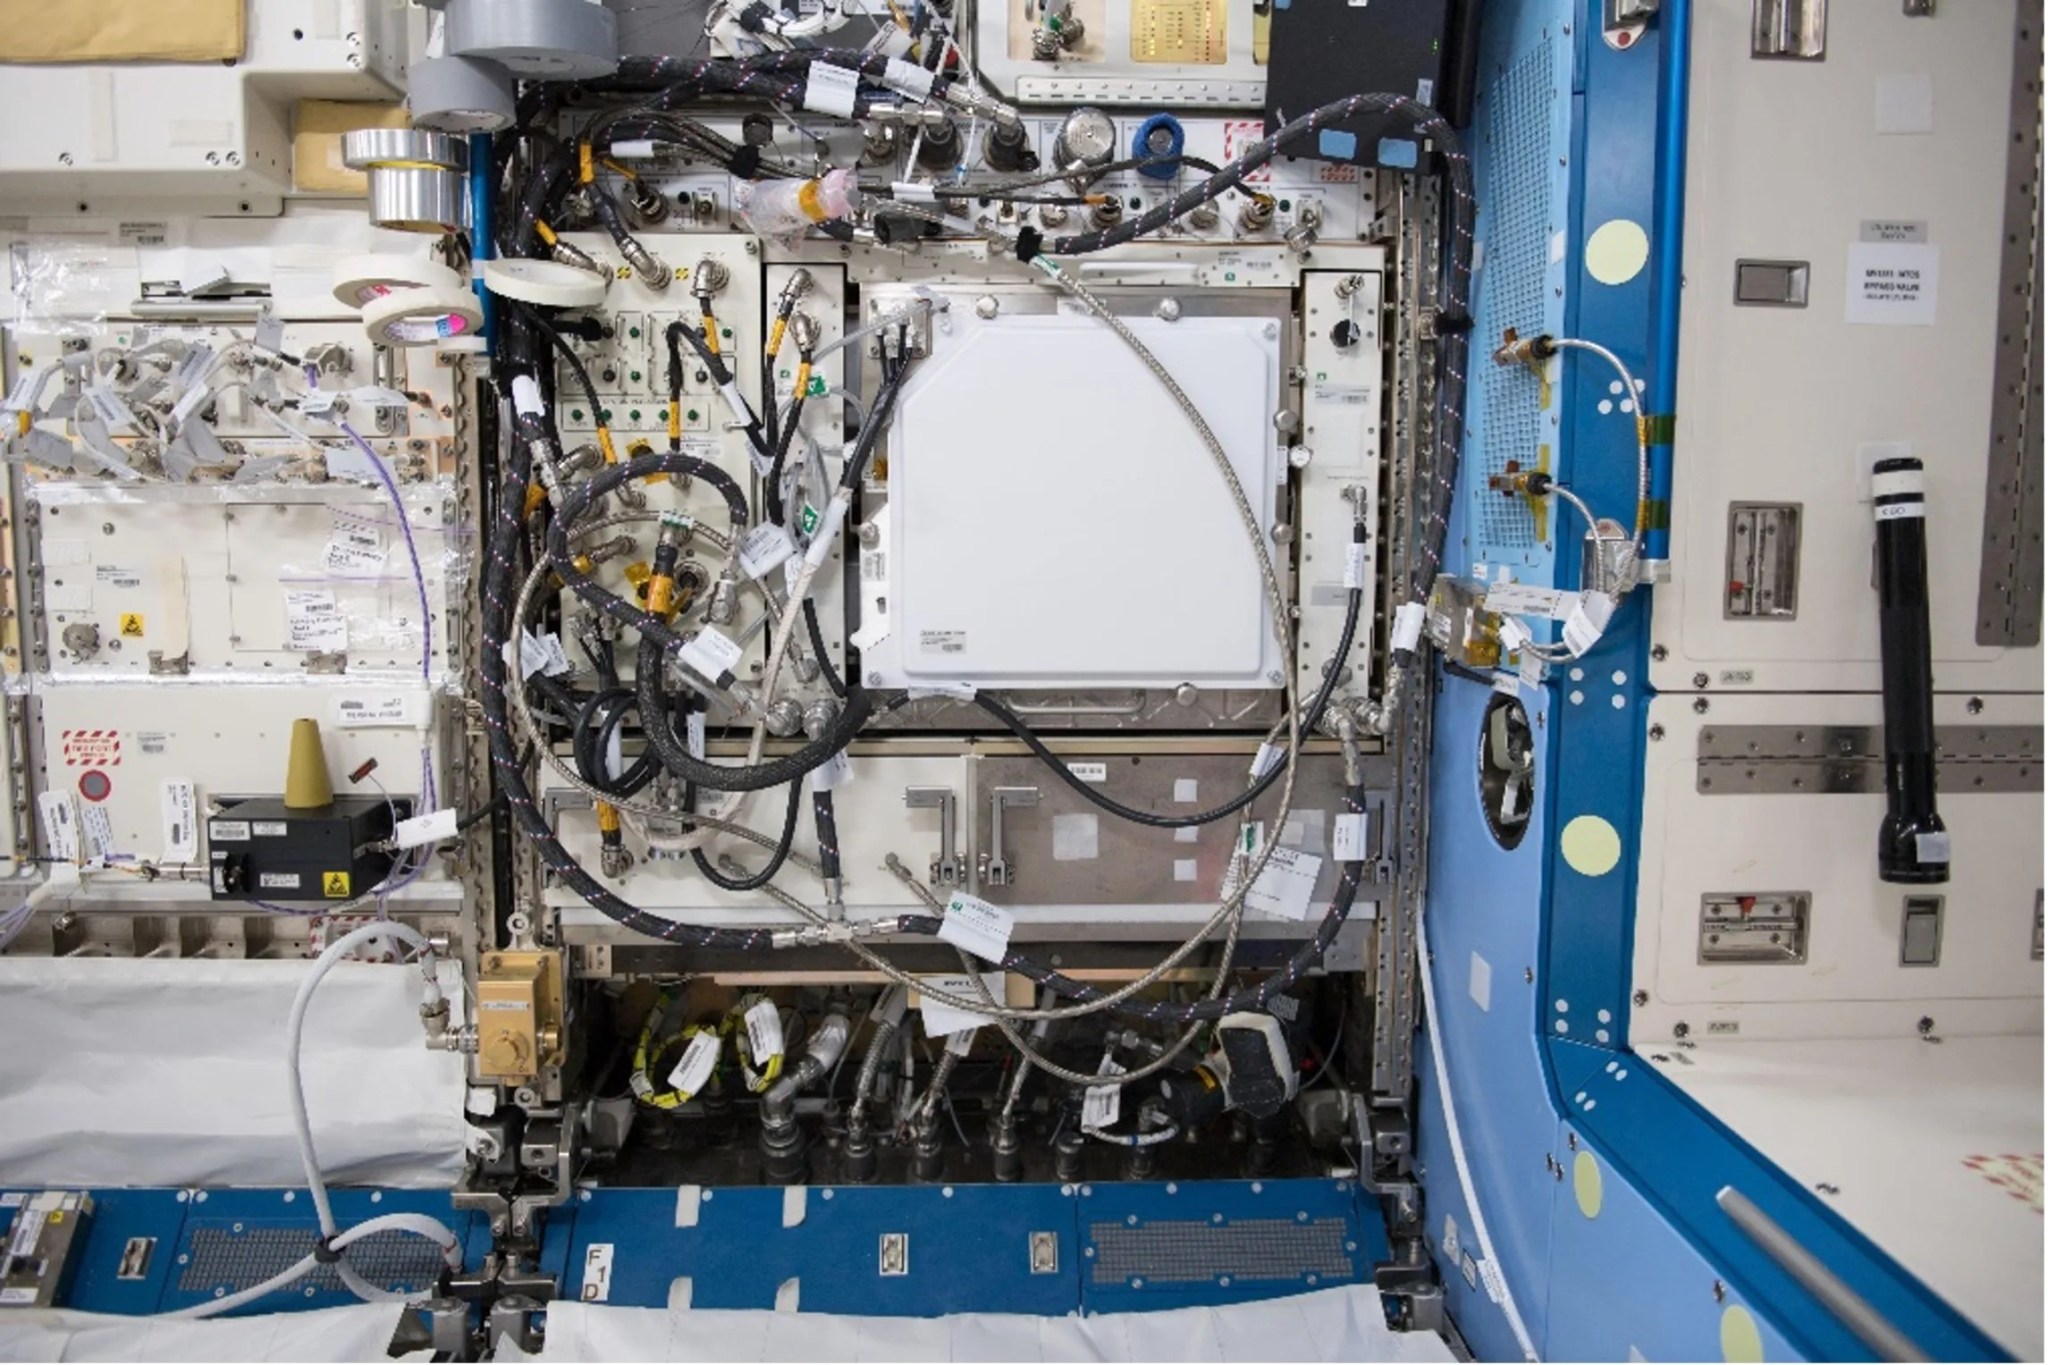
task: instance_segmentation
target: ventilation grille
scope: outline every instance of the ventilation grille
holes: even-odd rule
[[[237,1233],[231,1226],[202,1226],[193,1231],[178,1286],[181,1292],[208,1295],[220,1287],[234,1293],[281,1272],[314,1250],[318,1230],[310,1227],[254,1226]],[[441,1263],[439,1250],[432,1242],[400,1231],[375,1234],[351,1245],[346,1253],[350,1266],[373,1285],[417,1291],[435,1283]],[[333,1265],[320,1265],[291,1288],[293,1293],[345,1291]]]
[[[1530,336],[1544,330],[1546,280],[1552,231],[1552,131],[1554,126],[1553,41],[1546,37],[1507,69],[1487,91],[1486,152],[1480,198],[1490,217],[1485,243],[1478,338],[1473,363],[1479,370],[1483,396],[1479,450],[1485,475],[1500,473],[1511,459],[1533,465],[1541,438],[1538,380],[1524,368],[1495,365],[1486,355],[1508,327]],[[1482,477],[1474,486],[1472,537],[1478,548],[1527,549],[1536,543],[1534,518],[1525,501],[1489,493]]]
[[[1133,1225],[1117,1222],[1095,1223],[1089,1229],[1095,1252],[1092,1262],[1095,1284],[1214,1282],[1228,1276],[1233,1282],[1256,1280],[1302,1280],[1311,1275],[1333,1281],[1347,1281],[1355,1277],[1353,1253],[1347,1249],[1347,1224],[1342,1218],[1321,1218],[1306,1222],[1289,1219],[1253,1219],[1221,1224],[1192,1221],[1160,1221]]]

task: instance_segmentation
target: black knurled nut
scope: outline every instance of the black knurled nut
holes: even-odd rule
[[[737,178],[747,180],[755,178],[762,164],[761,149],[752,145],[743,145],[734,152],[729,159],[728,167],[731,174]]]

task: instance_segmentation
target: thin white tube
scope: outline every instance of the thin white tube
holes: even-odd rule
[[[1499,1301],[1527,1361],[1541,1359],[1525,1325],[1492,1242],[1472,1180],[1448,1078],[1447,1064],[1439,1022],[1426,926],[1426,913],[1419,910],[1416,917],[1418,965],[1421,979],[1433,1067],[1454,1164],[1481,1256],[1492,1266],[1489,1282],[1500,1286]]]

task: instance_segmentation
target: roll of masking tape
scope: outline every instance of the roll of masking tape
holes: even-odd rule
[[[563,308],[589,308],[602,302],[608,289],[609,277],[556,261],[520,258],[486,260],[482,266],[484,283],[490,291],[504,297],[540,306]]]
[[[373,343],[389,346],[437,346],[453,339],[479,333],[482,327],[482,313],[474,293],[458,288],[422,287],[401,290],[371,300],[362,309],[363,325]]]
[[[463,281],[454,270],[425,258],[394,253],[375,253],[347,257],[337,262],[333,272],[333,292],[337,300],[346,306],[360,309],[373,300],[397,291],[414,288],[461,289]]]

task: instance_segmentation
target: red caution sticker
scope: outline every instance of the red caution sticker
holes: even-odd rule
[[[120,731],[111,729],[64,729],[61,734],[61,750],[65,764],[69,766],[96,768],[118,766],[121,760]]]

